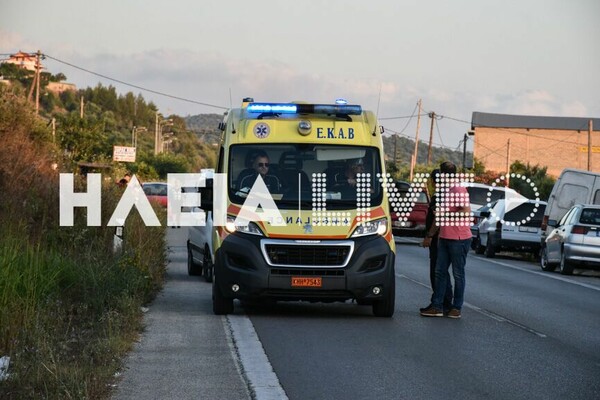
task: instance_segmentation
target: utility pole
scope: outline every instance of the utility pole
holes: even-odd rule
[[[435,117],[435,112],[432,112],[428,115],[431,119],[430,132],[428,148],[427,165],[430,165],[431,163],[432,144],[433,132]],[[464,167],[464,161],[463,163],[463,169]]]
[[[412,161],[411,164],[410,181],[412,181],[414,168],[417,162],[419,137],[420,123],[422,101],[423,100],[419,99],[418,104],[418,114],[417,125],[415,143],[415,148]]]
[[[35,86],[36,88],[37,72],[37,67],[36,69],[36,73],[34,73],[34,74],[31,85],[28,95],[28,102],[34,101],[33,100],[33,93]]]
[[[41,63],[41,51],[39,50],[37,51],[36,62],[36,106],[35,108],[36,112],[36,116],[39,115],[39,105],[40,89],[40,85]]]
[[[155,115],[155,143],[154,154],[157,155],[158,155],[159,151],[158,147],[159,139],[159,117],[158,110]]]
[[[510,137],[507,142],[507,149],[506,168],[506,187],[510,186],[509,185],[510,177]]]
[[[587,166],[587,170],[590,171],[592,170],[592,139],[593,121],[591,118],[588,122],[588,155]]]
[[[467,145],[468,135],[469,134],[465,133],[463,141],[463,152],[462,169],[464,173],[466,170],[466,149]]]
[[[55,143],[56,129],[56,119],[54,118],[51,119],[52,131],[53,143]]]
[[[84,109],[84,101],[83,94],[80,98],[80,118],[83,119]]]
[[[394,155],[393,159],[394,167],[397,167],[397,134],[394,134]]]

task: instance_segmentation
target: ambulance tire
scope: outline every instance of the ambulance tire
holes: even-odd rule
[[[391,280],[391,284],[389,288],[386,292],[381,300],[378,300],[373,303],[372,308],[373,314],[377,317],[384,317],[389,318],[393,316],[395,309],[395,277],[396,276],[392,275]],[[392,273],[393,275],[393,268]]]
[[[234,309],[233,298],[228,298],[224,296],[216,281],[213,277],[212,288],[213,314],[217,315],[226,315],[232,313]]]

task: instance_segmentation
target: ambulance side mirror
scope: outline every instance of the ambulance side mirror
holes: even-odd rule
[[[214,181],[211,177],[205,180],[205,187],[199,188],[201,199],[201,208],[206,212],[213,211],[213,185]]]

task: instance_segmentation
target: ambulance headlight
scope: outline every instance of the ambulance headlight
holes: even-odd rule
[[[388,222],[386,218],[374,220],[371,221],[363,222],[359,224],[352,235],[352,237],[357,237],[377,234],[378,235],[383,236],[387,232],[388,226]]]
[[[237,232],[256,235],[261,236],[265,236],[261,230],[256,223],[249,221],[247,225],[235,225],[235,217],[228,216],[227,221],[225,227],[226,231],[230,233]]]

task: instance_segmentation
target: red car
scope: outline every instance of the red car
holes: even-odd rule
[[[407,220],[402,221],[403,217],[399,217],[394,207],[390,204],[390,209],[392,217],[392,230],[394,235],[399,236],[406,236],[423,237],[425,234],[425,226],[429,203],[429,197],[426,191],[424,190],[418,193],[415,203],[409,215]],[[401,199],[402,198],[406,198],[412,193],[409,192],[410,186],[409,182],[400,181],[396,181],[395,184]],[[402,213],[402,210],[398,209],[398,213]]]
[[[142,184],[143,190],[147,197],[150,202],[155,202],[166,208],[167,206],[167,195],[168,197],[167,183],[161,182],[148,182]]]

